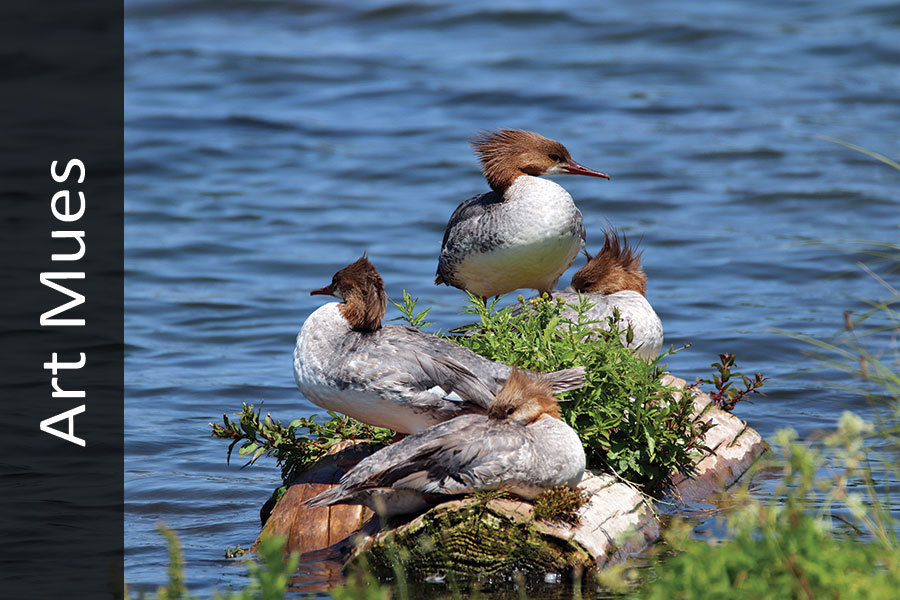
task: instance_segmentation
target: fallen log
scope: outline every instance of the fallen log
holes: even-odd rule
[[[363,457],[377,449],[370,444],[351,445],[343,442],[292,485],[274,509],[263,531],[287,534],[289,549],[305,553],[327,548],[348,556],[347,564],[363,558],[378,571],[389,573],[400,551],[408,571],[425,574],[449,572],[507,576],[518,570],[545,573],[581,572],[614,564],[638,553],[659,538],[661,526],[652,499],[610,474],[586,472],[579,487],[588,493],[588,502],[579,509],[577,524],[534,520],[531,503],[506,498],[449,500],[407,522],[381,524],[368,510],[358,506],[340,506],[310,509],[301,502],[335,484],[344,470],[340,466]],[[686,381],[667,375],[662,382],[694,395],[694,412],[696,418],[713,423],[702,440],[709,451],[696,459],[692,476],[674,475],[670,497],[682,503],[695,503],[733,485],[767,447],[760,435],[739,418],[712,405],[709,395],[686,387]]]
[[[286,536],[288,552],[295,550],[306,553],[327,548],[346,540],[372,518],[373,512],[365,507],[357,505],[342,505],[312,508],[303,505],[304,501],[334,486],[349,467],[376,451],[380,446],[372,443],[353,440],[345,440],[334,445],[326,456],[322,458],[311,468],[303,472],[297,480],[288,488],[268,515],[263,514],[263,528],[251,550],[255,550],[260,538],[275,533]]]

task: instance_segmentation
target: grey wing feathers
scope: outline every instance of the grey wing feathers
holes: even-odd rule
[[[511,430],[501,433],[493,431],[488,435],[478,435],[476,431],[453,432],[443,437],[438,444],[418,454],[410,462],[387,469],[375,479],[379,486],[414,490],[430,494],[460,494],[488,487],[499,482],[504,475],[508,474],[509,456],[523,446],[523,441]]]
[[[384,346],[407,350],[403,353],[406,360],[412,360],[418,368],[413,370],[419,373],[416,377],[423,390],[439,385],[448,392],[456,391],[460,397],[486,409],[505,382],[512,368],[507,365],[486,359],[465,348],[406,326],[385,326],[380,332],[384,340]],[[577,389],[583,385],[585,372],[582,366],[540,375],[550,382],[554,394]]]
[[[584,227],[583,221],[583,217],[580,210],[576,210],[577,215],[576,218],[576,223],[575,225],[578,236],[582,241],[582,250],[584,250],[586,243],[586,231]],[[574,257],[573,260],[574,263]]]
[[[463,399],[486,409],[508,377],[512,367],[502,363],[491,361],[461,346],[405,326],[384,326],[379,333],[383,342],[382,347],[396,348],[399,352],[397,358],[401,358],[415,365],[416,369],[408,369],[408,373],[417,373],[411,383],[417,382],[420,392],[438,384],[449,393],[454,391]],[[583,385],[585,372],[582,366],[540,375],[549,381],[555,394],[577,389]]]
[[[389,343],[411,349],[415,348],[417,353],[427,355],[433,359],[440,358],[450,359],[470,372],[475,377],[482,381],[494,394],[499,391],[509,374],[511,367],[503,364],[488,360],[472,351],[457,344],[405,326],[386,326],[382,328],[384,339]]]
[[[340,486],[336,486],[317,495],[303,502],[304,505],[312,507],[320,507],[338,503],[345,498],[345,491]]]
[[[449,357],[435,357],[423,354],[417,354],[416,358],[423,371],[437,385],[449,393],[454,392],[459,396],[461,400],[468,401],[487,409],[494,396],[494,392],[481,380],[467,368],[455,360]]]
[[[502,198],[493,191],[471,197],[463,202],[456,208],[451,216],[444,233],[435,281],[435,285],[445,284],[457,287],[462,286],[453,279],[454,264],[451,259],[458,244],[466,245],[474,241],[467,238],[472,234],[469,227],[459,227],[464,222],[471,220],[477,220],[490,211],[490,206],[502,202]]]
[[[479,217],[488,211],[487,207],[499,201],[502,201],[502,197],[497,196],[494,191],[474,196],[464,201],[455,209],[448,222],[442,241],[442,250],[451,242],[454,231],[459,224],[470,219]]]
[[[306,505],[319,506],[339,502],[361,492],[378,488],[408,489],[428,494],[460,494],[497,484],[516,462],[515,455],[525,444],[521,430],[506,423],[489,422],[482,417],[461,417],[434,427],[421,434],[409,437],[366,458],[342,478],[339,485],[307,501]],[[480,430],[491,428],[490,433]]]

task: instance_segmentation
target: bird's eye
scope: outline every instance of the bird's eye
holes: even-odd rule
[[[509,407],[506,412],[507,417],[508,416],[513,414],[515,409],[513,408],[515,407]]]
[[[558,154],[549,154],[548,157],[555,162],[561,162],[562,159],[561,158]]]

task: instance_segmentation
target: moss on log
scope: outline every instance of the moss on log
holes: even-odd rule
[[[391,574],[394,562],[399,559],[409,572],[425,574],[455,572],[508,577],[515,571],[566,572],[576,565],[583,565],[592,561],[591,554],[574,539],[557,536],[548,528],[532,520],[530,504],[508,499],[494,499],[483,503],[473,498],[443,503],[406,524],[381,532],[358,547],[354,556],[357,560],[364,552],[368,563],[379,573]]]

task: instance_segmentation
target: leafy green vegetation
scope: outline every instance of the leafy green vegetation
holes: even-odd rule
[[[719,361],[710,365],[715,371],[710,379],[700,379],[699,383],[704,383],[714,386],[710,396],[714,405],[728,411],[732,410],[737,403],[753,393],[759,393],[765,396],[759,390],[767,379],[759,373],[755,373],[753,379],[740,372],[732,371],[736,366],[735,355],[731,353],[719,354]],[[737,386],[732,377],[738,377],[742,382],[743,388]]]
[[[519,299],[518,305],[497,310],[497,300],[486,306],[477,298],[470,296],[466,312],[478,320],[464,334],[449,338],[487,358],[522,368],[545,372],[578,366],[586,367],[586,383],[582,388],[565,394],[560,405],[562,418],[577,431],[584,445],[589,466],[612,471],[624,480],[637,484],[651,493],[663,488],[673,472],[688,472],[708,425],[695,421],[691,396],[659,382],[663,371],[657,363],[647,363],[622,343],[621,336],[627,339],[630,329],[624,328],[617,313],[603,325],[585,316],[591,304],[587,296],[580,299],[573,318],[563,317],[563,299]],[[412,313],[414,306],[407,307],[407,313]]]
[[[390,443],[395,433],[390,430],[371,426],[328,410],[329,420],[320,422],[316,420],[317,416],[295,419],[285,427],[280,420],[275,420],[268,414],[261,418],[261,405],[258,409],[244,402],[238,421],[233,421],[223,414],[223,425],[210,423],[213,437],[231,440],[227,454],[229,462],[234,447],[240,443],[239,456],[249,458],[245,466],[253,465],[261,456],[274,456],[281,467],[283,481],[288,484],[300,473],[324,455],[337,442],[349,439],[371,440],[378,443]]]
[[[427,315],[430,311],[431,307],[419,312],[415,312],[415,306],[418,300],[412,298],[405,288],[402,292],[402,303],[398,303],[391,300],[391,303],[401,312],[401,316],[391,319],[393,321],[405,321],[411,326],[417,329],[421,329],[433,325],[427,321]]]
[[[487,307],[471,295],[466,312],[479,319],[465,334],[447,337],[490,359],[528,369],[546,372],[583,365],[587,371],[585,387],[563,396],[569,401],[561,403],[562,418],[577,431],[584,444],[589,466],[609,470],[652,493],[665,486],[673,472],[688,472],[708,425],[694,420],[692,398],[660,383],[662,371],[657,363],[647,363],[622,344],[630,338],[630,326],[623,329],[617,313],[607,321],[607,332],[584,315],[591,304],[586,297],[575,307],[576,317],[564,318],[562,300],[519,300],[519,305],[496,310],[497,300]],[[239,443],[239,456],[248,458],[247,466],[264,456],[274,456],[281,467],[283,482],[290,482],[295,476],[324,455],[333,444],[343,439],[366,439],[389,444],[394,433],[329,412],[330,420],[319,422],[315,417],[296,419],[287,426],[245,403],[236,422],[223,415],[223,424],[211,424],[213,436],[230,440],[228,458]],[[427,327],[428,309],[416,312],[416,300],[404,292],[402,303],[394,303],[401,312],[400,318],[415,327]],[[750,393],[731,391],[731,399]],[[757,374],[757,387],[763,383]]]
[[[831,342],[798,336],[816,348],[816,357],[867,385],[846,388],[867,394],[875,406],[891,408],[876,429],[846,412],[835,433],[809,444],[798,443],[792,430],[780,432],[776,441],[782,456],[771,456],[758,469],[781,469],[782,480],[775,497],[761,502],[745,489],[738,493],[738,509],[726,519],[732,536],[724,542],[694,539],[690,524],[677,519],[668,527],[666,552],[675,549],[678,553],[646,569],[611,568],[599,577],[604,584],[614,584],[619,592],[637,598],[743,599],[770,598],[888,599],[897,597],[900,586],[900,521],[896,516],[896,486],[900,478],[900,352],[898,348],[900,292],[873,274],[892,293],[888,300],[871,303],[871,309],[855,317],[847,313],[845,330]],[[474,335],[456,341],[527,368],[547,370],[566,367],[574,355],[567,335],[584,333],[578,320],[561,334],[555,326],[563,323],[552,302],[536,302],[524,323],[515,315],[496,310],[496,302],[485,309],[478,300],[468,311],[481,319]],[[364,426],[334,414],[324,424],[300,418],[285,428],[245,404],[240,422],[213,427],[214,434],[235,443],[243,442],[240,454],[253,462],[264,454],[274,455],[289,473],[323,454],[331,444],[347,436],[370,437]],[[231,600],[281,600],[297,561],[283,561],[283,539],[266,539],[260,546],[261,565],[251,564],[248,589],[216,598]],[[333,600],[409,598],[400,558],[395,560],[395,585],[382,585],[370,569],[360,568],[349,572],[347,583],[329,591]],[[701,381],[713,385],[724,408],[763,385],[758,373],[753,380],[733,371],[733,356],[721,355],[713,378]],[[184,581],[182,556],[174,533],[164,530],[170,549],[169,583],[158,590],[156,598],[190,600]],[[610,334],[600,334],[609,349],[592,348],[589,352],[607,352],[614,364],[595,379],[612,382],[611,389],[629,389],[616,381],[618,364],[630,359],[615,346],[620,334],[614,321]],[[427,311],[415,313],[415,301],[405,293],[400,317],[417,327],[427,327]],[[888,271],[900,269],[900,245],[884,244],[878,258],[889,261]],[[569,423],[579,423],[578,399],[571,393],[566,413]],[[876,433],[879,455],[873,462],[870,443]],[[486,491],[478,496],[485,502],[502,493]],[[452,598],[464,597],[450,577]],[[648,376],[659,376],[659,367],[646,364]],[[660,395],[626,396],[651,400],[651,409]],[[293,451],[306,458],[286,465]],[[600,445],[595,457],[614,456]],[[525,586],[516,584],[520,598],[526,598]],[[544,359],[547,350],[560,353],[551,360]],[[745,390],[734,387],[736,376],[742,380]],[[639,370],[641,364],[628,364],[623,368]],[[620,578],[621,573],[632,574],[629,582]],[[596,423],[588,416],[587,431]],[[624,405],[629,417],[636,409]],[[572,592],[580,599],[580,586]],[[374,435],[391,435],[382,429]],[[593,406],[590,397],[583,408]]]
[[[762,503],[745,493],[743,507],[728,518],[734,538],[718,544],[692,538],[689,527],[671,527],[667,536],[670,545],[681,552],[677,555],[654,566],[646,584],[634,596],[647,599],[689,598],[698,600],[725,598],[732,600],[765,598],[808,599],[826,598],[879,599],[896,598],[900,580],[900,548],[896,535],[898,522],[880,505],[876,495],[869,494],[867,505],[855,487],[861,479],[868,491],[874,493],[871,469],[864,468],[866,453],[863,439],[873,431],[857,417],[846,412],[837,432],[827,438],[826,445],[837,451],[842,463],[841,468],[832,478],[822,477],[820,470],[825,462],[821,451],[796,442],[796,435],[790,430],[780,432],[777,439],[784,455],[779,462],[784,476],[777,497]],[[833,517],[839,513],[846,526],[842,529],[836,527]]]

